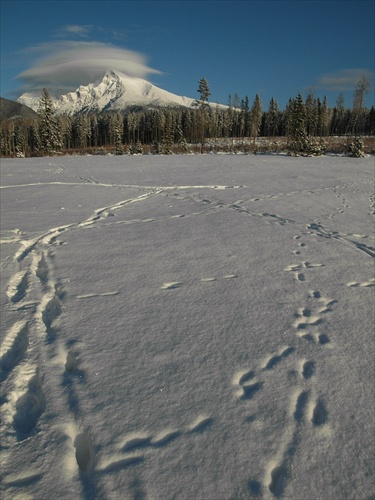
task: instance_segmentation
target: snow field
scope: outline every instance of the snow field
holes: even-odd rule
[[[2,372],[1,413],[2,493],[6,499],[28,494],[32,498],[48,498],[53,484],[55,498],[179,498],[183,499],[276,498],[300,499],[337,498],[370,498],[374,493],[374,336],[374,309],[373,158],[357,160],[338,157],[302,158],[206,155],[173,157],[74,157],[2,160],[1,288],[2,328],[0,357]]]

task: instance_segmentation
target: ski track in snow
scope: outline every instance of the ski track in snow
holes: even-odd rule
[[[95,210],[91,216],[82,221],[48,229],[38,236],[28,240],[19,230],[14,230],[11,238],[1,241],[20,244],[11,261],[7,260],[2,266],[14,264],[17,269],[10,278],[6,292],[10,306],[23,314],[6,333],[0,351],[1,373],[3,380],[11,378],[11,388],[2,407],[4,417],[1,430],[4,440],[3,447],[7,448],[14,440],[19,442],[37,435],[40,421],[48,405],[43,389],[44,377],[51,376],[46,368],[42,374],[39,359],[50,357],[52,351],[63,351],[65,355],[61,368],[60,393],[55,396],[65,400],[71,414],[71,422],[66,422],[66,434],[71,442],[71,454],[79,471],[83,473],[93,470],[99,474],[108,474],[143,463],[151,455],[170,446],[175,446],[181,438],[205,433],[221,416],[202,414],[184,428],[157,429],[150,433],[140,432],[126,435],[115,450],[97,462],[95,454],[96,444],[87,416],[82,414],[75,389],[75,377],[80,374],[80,359],[74,347],[68,348],[60,344],[57,324],[59,316],[64,314],[64,290],[55,275],[53,262],[60,239],[66,232],[90,229],[99,223],[112,224],[157,223],[157,218],[138,220],[112,221],[115,212],[155,196],[165,196],[194,201],[203,207],[200,211],[169,216],[170,219],[209,214],[224,209],[259,218],[268,223],[282,225],[291,224],[302,231],[294,237],[296,245],[293,255],[301,259],[284,268],[302,288],[305,299],[299,306],[289,324],[299,341],[312,343],[315,347],[315,355],[308,359],[299,357],[298,348],[288,345],[270,354],[256,367],[243,368],[235,372],[232,379],[233,393],[241,404],[250,406],[255,399],[260,399],[279,371],[293,363],[299,378],[296,387],[292,387],[289,396],[289,422],[282,433],[278,450],[267,462],[263,477],[248,477],[248,486],[250,493],[272,498],[282,496],[287,489],[296,450],[302,445],[302,428],[309,425],[313,433],[330,426],[330,414],[319,388],[319,353],[321,349],[334,349],[335,343],[324,330],[327,319],[334,311],[337,299],[325,297],[323,290],[310,290],[309,276],[324,267],[325,263],[302,260],[304,253],[308,253],[308,238],[313,237],[333,239],[374,258],[375,249],[359,240],[368,236],[341,234],[330,230],[318,222],[303,223],[273,213],[252,211],[244,202],[226,203],[216,199],[201,198],[196,194],[189,194],[190,190],[204,189],[218,191],[246,186],[203,185],[199,186],[144,186],[101,183],[93,179],[79,178],[80,182],[53,182],[3,186],[2,189],[46,185],[80,185],[84,182],[118,189],[135,188],[143,192],[139,195]],[[17,477],[6,476],[3,484],[21,488],[42,480],[44,471],[21,471]],[[77,300],[118,295],[120,290],[76,294]],[[221,279],[242,278],[237,273],[220,276],[207,276],[200,279],[202,283],[216,282]],[[269,196],[251,198],[247,203],[252,205],[261,200],[293,195],[302,192],[292,191]],[[160,283],[160,290],[174,291],[184,286],[183,281]],[[364,280],[347,283],[348,288],[375,286],[375,279]],[[345,198],[338,193],[340,204],[336,214],[329,214],[328,220],[350,208]],[[318,191],[306,190],[306,194]]]

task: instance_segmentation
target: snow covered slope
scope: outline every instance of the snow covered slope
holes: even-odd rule
[[[100,81],[95,83],[80,87],[73,92],[54,98],[58,114],[73,114],[81,112],[98,112],[106,110],[110,111],[123,110],[128,107],[134,106],[145,107],[160,107],[177,106],[190,107],[195,99],[176,95],[157,87],[143,79],[127,76],[118,72],[108,71]],[[19,97],[17,101],[28,106],[37,111],[41,92],[25,93]]]

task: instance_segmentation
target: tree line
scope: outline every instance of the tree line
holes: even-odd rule
[[[227,107],[209,103],[210,90],[207,81],[201,78],[198,90],[200,96],[190,108],[129,109],[122,112],[111,112],[69,115],[57,115],[47,89],[42,90],[37,119],[23,119],[3,120],[0,124],[0,151],[2,156],[36,156],[74,150],[85,151],[89,149],[98,151],[109,148],[117,154],[144,152],[145,145],[151,153],[170,154],[177,149],[181,153],[188,152],[191,145],[200,145],[200,152],[206,151],[205,143],[209,141],[218,147],[224,138],[228,146],[235,139],[255,145],[258,137],[279,138],[286,137],[289,149],[292,153],[304,152],[309,153],[319,152],[316,146],[330,136],[351,136],[355,137],[375,135],[375,108],[368,109],[364,107],[364,95],[368,90],[368,83],[364,78],[360,81],[354,94],[353,106],[346,109],[342,93],[338,98],[334,107],[330,108],[325,97],[320,101],[311,90],[305,98],[300,94],[289,100],[284,110],[280,110],[277,100],[272,98],[265,111],[260,96],[256,95],[251,105],[247,96],[241,100],[237,95],[229,96]]]

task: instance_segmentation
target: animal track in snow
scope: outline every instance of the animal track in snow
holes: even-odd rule
[[[4,230],[4,232],[10,233],[10,237],[5,238],[0,240],[0,244],[10,244],[19,243],[23,235],[23,233],[20,229],[16,228],[17,229],[9,230]]]
[[[266,490],[268,489],[274,497],[278,497],[282,496],[287,486],[288,479],[293,466],[293,459],[302,436],[302,429],[301,424],[309,419],[314,427],[320,426],[326,424],[328,419],[328,413],[324,404],[321,398],[310,401],[310,395],[312,390],[303,388],[305,389],[297,389],[291,397],[290,404],[290,420],[289,424],[285,430],[284,435],[280,443],[280,447],[276,455],[267,466],[263,483]],[[306,380],[313,378],[315,363],[311,361],[301,360],[300,364],[302,377]]]
[[[325,266],[322,264],[314,264],[306,261],[299,264],[294,264],[290,265],[285,268],[285,271],[290,272],[292,272],[296,281],[303,282],[306,280],[305,274],[301,271],[304,269],[310,269]],[[298,251],[293,252],[297,255],[301,253]],[[305,244],[300,244],[301,246]]]
[[[251,399],[262,387],[263,383],[258,381],[257,379],[253,380],[255,377],[255,371],[242,370],[235,373],[231,383],[237,388],[236,395],[239,399]]]
[[[295,348],[291,347],[285,347],[287,348],[282,348],[277,354],[269,356],[265,361],[262,366],[262,370],[270,370],[279,363],[285,358],[295,351]]]
[[[299,264],[294,264],[290,265],[285,268],[285,271],[291,271],[295,272],[304,269],[308,269],[320,267],[324,267],[324,264],[315,264],[305,261]]]
[[[161,287],[161,289],[166,290],[168,290],[178,288],[183,285],[182,284],[181,282],[166,282],[168,283],[164,283]]]
[[[167,430],[162,432],[157,435],[151,440],[150,445],[154,447],[163,447],[170,443],[176,439],[181,435],[181,432],[177,430]]]
[[[87,431],[81,433],[76,436],[74,442],[74,446],[76,450],[75,454],[77,463],[79,468],[82,472],[86,472],[92,469],[94,460],[94,448],[89,435]]]
[[[120,293],[117,289],[116,291],[109,292],[93,293],[80,295],[76,295],[76,298],[79,299],[85,299],[99,297],[104,297],[117,295]]]
[[[133,433],[135,434],[128,435],[124,441],[123,445],[121,446],[121,450],[124,452],[128,452],[133,451],[136,449],[145,447],[149,446],[151,442],[152,436],[147,434],[141,433]]]
[[[16,303],[23,299],[26,293],[27,288],[28,284],[28,270],[24,271],[20,271],[13,275],[8,285],[6,293],[11,302]]]
[[[304,411],[308,401],[309,391],[301,391],[296,395],[295,408],[293,414],[293,418],[298,422],[300,422],[304,416]]]
[[[42,254],[39,258],[39,255],[35,255],[33,263],[31,268],[33,272],[39,279],[42,283],[46,281],[48,276],[48,270],[49,270],[45,254],[43,252]]]
[[[9,486],[18,487],[22,487],[30,485],[38,481],[43,477],[43,473],[36,471],[30,471],[17,474],[12,474],[8,476],[4,477],[3,481],[4,485]],[[22,494],[19,498],[30,498],[26,496],[22,497]]]
[[[218,281],[220,279],[230,280],[231,279],[235,279],[239,276],[235,274],[227,274],[229,275],[224,275],[219,278],[220,277],[213,277],[201,278],[199,281],[203,283],[214,282]],[[174,282],[167,282],[163,284],[160,288],[164,290],[167,290],[179,288],[184,284],[181,282],[176,281]]]
[[[126,452],[124,453],[132,452],[138,449],[151,448],[158,448],[166,446],[183,434],[183,431],[176,429],[166,429],[155,435],[143,432],[137,433],[132,433],[126,436],[126,437],[122,442],[120,446],[121,451]],[[206,415],[201,415],[195,419],[192,423],[188,425],[185,432],[189,434],[194,433],[200,433],[204,431],[213,424],[213,419]]]
[[[0,349],[0,364],[2,372],[8,372],[23,358],[28,346],[28,321],[17,321],[9,331],[2,342]]]
[[[314,406],[312,408],[311,418],[311,422],[316,426],[320,426],[327,423],[328,417],[328,413],[324,403],[319,397],[315,402]]]
[[[311,326],[315,326],[321,323],[323,319],[318,316],[314,316],[312,315],[308,317],[302,317],[296,320],[293,324],[294,327],[298,330],[305,329]]]
[[[358,282],[354,281],[347,283],[347,286],[350,287],[370,287],[375,286],[375,278],[371,278],[370,280],[362,282]]]
[[[335,231],[330,231],[325,228],[320,224],[313,223],[306,226],[307,229],[311,229],[310,234],[314,234],[318,236],[330,239],[334,239],[342,243],[348,244],[352,246],[356,249],[361,251],[373,258],[375,258],[375,248],[360,242],[353,240],[351,235],[343,234],[339,233]]]
[[[302,370],[301,368],[301,373],[304,379],[310,379],[313,375],[315,371],[315,362],[313,361],[303,361]]]
[[[238,275],[234,274],[230,274],[219,277],[215,277],[201,278],[200,281],[203,282],[212,282],[217,281],[221,279],[229,280],[230,279],[234,279],[238,277]]]
[[[95,210],[93,215],[84,221],[79,223],[77,227],[85,227],[93,225],[97,221],[104,218],[108,218],[110,216],[114,216],[113,211],[117,210],[123,207],[128,204],[133,204],[146,199],[153,195],[161,192],[163,188],[154,188],[154,191],[148,192],[141,195],[137,197],[123,200],[111,206],[100,208]]]
[[[14,260],[21,262],[33,249],[37,244],[39,240],[39,238],[33,238],[35,239],[27,240],[23,240],[19,241],[19,242],[21,246],[14,256]]]
[[[265,212],[261,214],[264,217],[270,218],[273,220],[277,221],[280,225],[284,225],[287,223],[291,223],[291,224],[295,223],[295,221],[290,219],[285,218],[276,214],[272,214]]]
[[[12,424],[20,439],[26,437],[36,425],[46,406],[45,398],[42,386],[42,381],[40,376],[38,367],[34,365],[25,365],[17,375],[15,390],[9,396],[9,401],[7,409],[12,418]]]
[[[39,238],[39,240],[43,245],[47,246],[53,244],[61,233],[74,226],[74,224],[67,224],[69,225],[59,226],[61,227],[52,228],[46,233]]]
[[[284,490],[287,476],[287,471],[285,467],[281,466],[277,466],[272,469],[270,473],[271,477],[271,480],[268,486],[271,493],[276,497],[281,496]]]
[[[206,429],[213,424],[214,420],[210,417],[206,415],[200,415],[189,425],[187,429],[189,433],[193,433],[197,432],[200,433],[204,431]]]
[[[232,380],[232,384],[235,386],[241,386],[247,382],[247,381],[252,380],[255,376],[255,371],[241,370],[237,372],[236,372]]]
[[[242,390],[242,395],[241,393],[240,399],[245,400],[251,399],[262,387],[263,386],[263,382],[255,382],[251,384],[244,384],[241,386]]]
[[[119,451],[123,454],[117,453],[111,457],[105,458],[97,469],[102,472],[109,472],[125,468],[143,462],[148,453],[152,453],[152,450],[166,447],[185,434],[186,435],[200,434],[204,432],[213,424],[214,420],[210,417],[206,415],[199,415],[184,431],[173,428],[171,429],[166,429],[154,435],[147,432],[134,432],[126,436],[119,445]]]
[[[68,225],[52,228],[47,231],[41,235],[29,240],[23,240],[19,241],[21,246],[14,256],[14,260],[20,262],[40,243],[46,246],[50,245],[55,242],[57,238],[61,233],[74,226],[74,224],[68,224]]]
[[[256,377],[256,371],[243,369],[235,373],[232,380],[232,385],[237,388],[235,395],[240,399],[245,400],[251,399],[263,388],[264,382]],[[283,360],[295,351],[295,347],[284,347],[275,354],[267,356],[260,366],[260,373],[270,371]]]
[[[325,345],[330,343],[330,340],[327,334],[320,334],[319,332],[315,332],[313,333],[299,334],[299,337],[312,342],[318,345]]]
[[[124,469],[130,466],[138,464],[144,461],[144,458],[140,456],[132,456],[124,457],[121,455],[115,455],[111,457],[103,460],[102,462],[96,470],[103,473],[107,473],[114,472],[119,470]]]
[[[39,306],[39,315],[41,319],[47,330],[50,328],[53,322],[62,312],[60,302],[55,294],[48,293],[43,297]]]
[[[310,330],[320,325],[325,321],[322,315],[332,311],[331,306],[335,304],[338,301],[323,297],[319,291],[311,291],[309,296],[317,301],[319,305],[313,308],[305,307],[300,308],[295,315],[297,319],[294,321],[293,325],[296,330],[299,337],[315,343],[316,344],[325,345],[330,343],[330,340],[327,334],[319,331],[310,332]]]
[[[65,367],[66,371],[69,373],[73,372],[77,367],[78,365],[78,361],[77,356],[74,352],[70,351],[67,354],[66,358]]]

